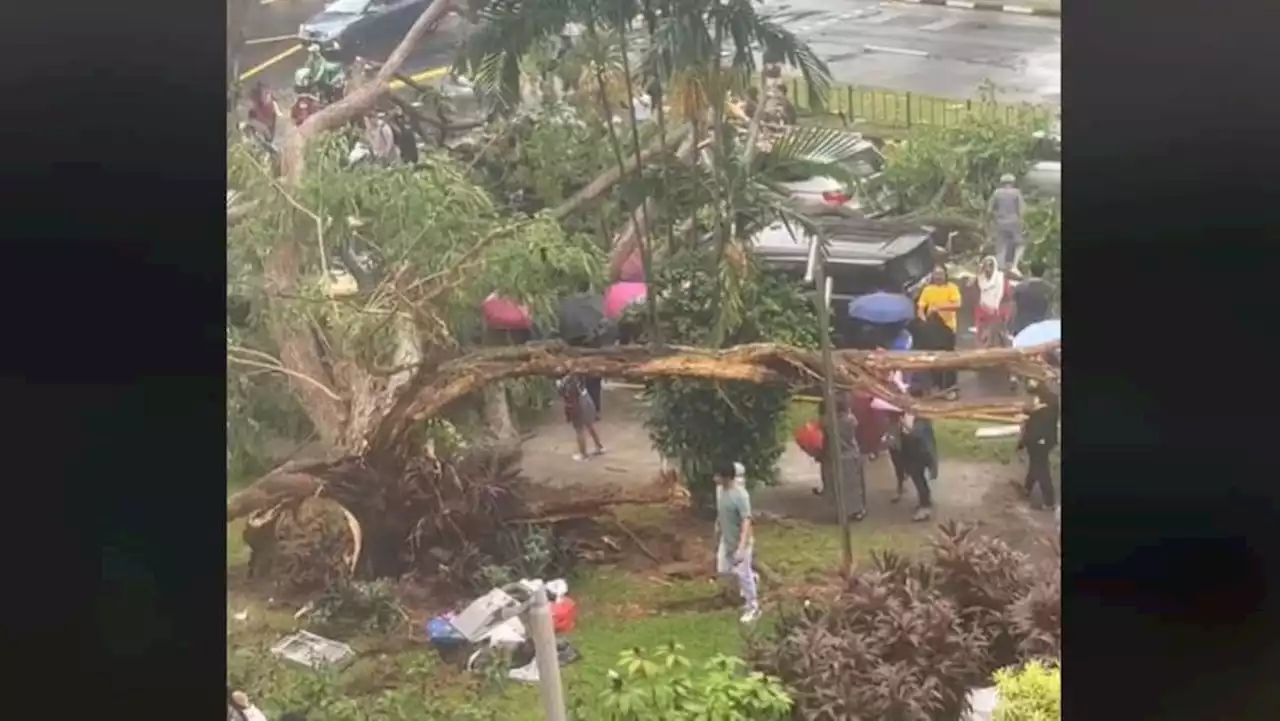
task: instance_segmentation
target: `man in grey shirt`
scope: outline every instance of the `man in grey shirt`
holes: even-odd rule
[[[1002,271],[1016,271],[1025,247],[1022,225],[1025,202],[1020,190],[1015,187],[1015,177],[1010,174],[1005,174],[1000,178],[1001,186],[994,191],[989,201],[988,212],[993,219],[995,235],[995,255]]]

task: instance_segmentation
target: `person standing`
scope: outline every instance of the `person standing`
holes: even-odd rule
[[[1052,302],[1053,289],[1051,284],[1043,278],[1046,269],[1044,263],[1036,261],[1029,265],[1029,278],[1019,283],[1013,292],[1014,308],[1013,319],[1010,330],[1012,335],[1016,335],[1028,326],[1048,319]]]
[[[1025,247],[1025,240],[1023,232],[1023,217],[1025,209],[1025,203],[1022,193],[1015,185],[1015,176],[1006,173],[999,178],[1001,185],[993,193],[988,204],[988,212],[992,219],[994,227],[996,256],[1001,270],[1017,272],[1018,266]]]
[[[745,470],[741,464],[716,464],[713,474],[716,485],[716,515],[715,529],[717,548],[717,574],[722,577],[731,575],[735,578],[744,603],[744,608],[739,621],[745,624],[755,621],[760,615],[757,587],[757,576],[753,569],[753,528],[750,498],[745,486]]]
[[[1034,510],[1057,509],[1057,500],[1050,469],[1050,455],[1058,440],[1060,412],[1059,398],[1038,382],[1029,381],[1030,388],[1042,405],[1032,412],[1024,422],[1018,448],[1026,450],[1028,457],[1028,469],[1024,485],[1025,495],[1031,500],[1037,485],[1040,491],[1040,500],[1031,502]]]
[[[973,280],[979,291],[979,300],[974,312],[974,318],[979,344],[981,348],[1003,347],[1007,323],[1011,314],[1012,289],[1005,273],[1000,270],[995,256],[986,256],[981,261],[978,274]]]
[[[919,317],[925,322],[921,332],[915,334],[915,346],[920,350],[951,351],[955,350],[958,325],[958,312],[962,303],[961,293],[958,286],[950,281],[946,268],[940,265],[933,270],[928,284],[921,290],[917,303]],[[957,374],[954,370],[932,371],[932,383],[937,390],[946,390],[949,397],[956,397]]]
[[[274,141],[277,121],[282,112],[270,92],[261,81],[257,81],[252,86],[249,93],[248,121],[262,134],[267,143]]]
[[[841,484],[842,495],[846,502],[845,510],[850,520],[856,522],[864,520],[866,516],[866,500],[865,471],[862,453],[857,439],[859,424],[853,410],[853,399],[848,393],[840,392],[835,399],[837,419],[837,440],[834,451],[840,454],[841,466],[841,476],[838,480]],[[824,451],[822,466],[823,489],[834,494],[834,459],[830,454],[833,450],[829,445]]]
[[[911,479],[917,494],[918,506],[912,518],[912,522],[923,522],[933,518],[933,507],[929,482],[929,474],[931,470],[935,478],[937,473],[937,446],[931,419],[920,417],[910,412],[905,412],[900,417],[899,461],[906,476]],[[924,389],[916,385],[909,392],[914,399],[924,397]]]
[[[573,374],[562,377],[557,383],[557,390],[563,402],[566,421],[570,423],[574,430],[578,451],[572,458],[576,461],[584,461],[591,457],[605,454],[605,449],[595,428],[595,424],[598,419],[596,408],[581,378]],[[594,453],[588,455],[586,439],[589,434],[596,448]]]

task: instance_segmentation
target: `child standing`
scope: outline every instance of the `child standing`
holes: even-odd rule
[[[600,455],[606,452],[595,428],[597,417],[596,406],[580,376],[568,375],[557,381],[557,389],[563,402],[566,420],[574,427],[578,449],[578,453],[573,456],[574,461],[583,461],[590,457],[587,451],[586,438],[589,433],[596,449],[592,455]]]
[[[716,503],[717,515],[715,527],[717,542],[717,575],[735,575],[745,606],[740,619],[741,623],[751,623],[760,616],[757,592],[756,575],[753,569],[753,532],[750,499],[745,486],[744,471],[740,473],[741,464],[717,465],[713,473],[716,484]]]
[[[936,444],[931,420],[908,413],[902,413],[898,457],[902,472],[911,479],[917,493],[918,507],[911,520],[917,522],[929,521],[933,516],[933,508],[929,480],[930,470],[936,479],[937,459]],[[911,387],[910,396],[917,398],[924,396],[924,390],[921,386]]]

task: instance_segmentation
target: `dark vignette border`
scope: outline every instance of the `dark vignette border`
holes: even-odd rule
[[[1262,7],[1223,12],[1208,3],[1074,3],[1063,16],[1067,165],[1064,299],[1070,322],[1064,419],[1065,702],[1068,718],[1252,718],[1277,705],[1276,687],[1261,669],[1275,665],[1277,555],[1275,463],[1268,451],[1277,444],[1266,418],[1271,364],[1243,360],[1265,357],[1271,281],[1266,238],[1280,204],[1267,149],[1274,148],[1275,102],[1256,93],[1268,84],[1257,48],[1268,47]]]
[[[225,663],[224,424],[225,171],[224,8],[217,3],[28,3],[6,28],[4,94],[12,102],[4,116],[3,204],[6,208],[4,373],[11,489],[5,532],[11,563],[5,574],[10,667],[46,691],[36,692],[51,714],[219,716]]]
[[[5,355],[10,446],[8,649],[18,673],[44,682],[43,712],[92,706],[136,715],[219,714],[219,666],[224,663],[223,484],[223,27],[219,5],[26,5],[8,24],[5,132],[7,351]],[[1270,460],[1268,331],[1273,313],[1267,256],[1276,207],[1270,28],[1263,4],[1226,8],[1147,0],[1073,5],[1064,17],[1067,156],[1066,308],[1072,323],[1065,408],[1066,713],[1091,718],[1247,718],[1276,704],[1267,661],[1275,662],[1275,469]]]

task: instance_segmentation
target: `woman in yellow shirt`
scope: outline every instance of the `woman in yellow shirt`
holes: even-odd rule
[[[924,346],[917,341],[917,347],[922,349],[951,351],[955,349],[959,310],[962,302],[960,289],[955,283],[950,282],[945,267],[939,266],[933,270],[929,283],[921,291],[916,304],[920,317],[926,324],[926,333],[919,334],[925,338]],[[956,371],[935,371],[931,375],[936,390],[947,390],[949,398],[956,396]]]

